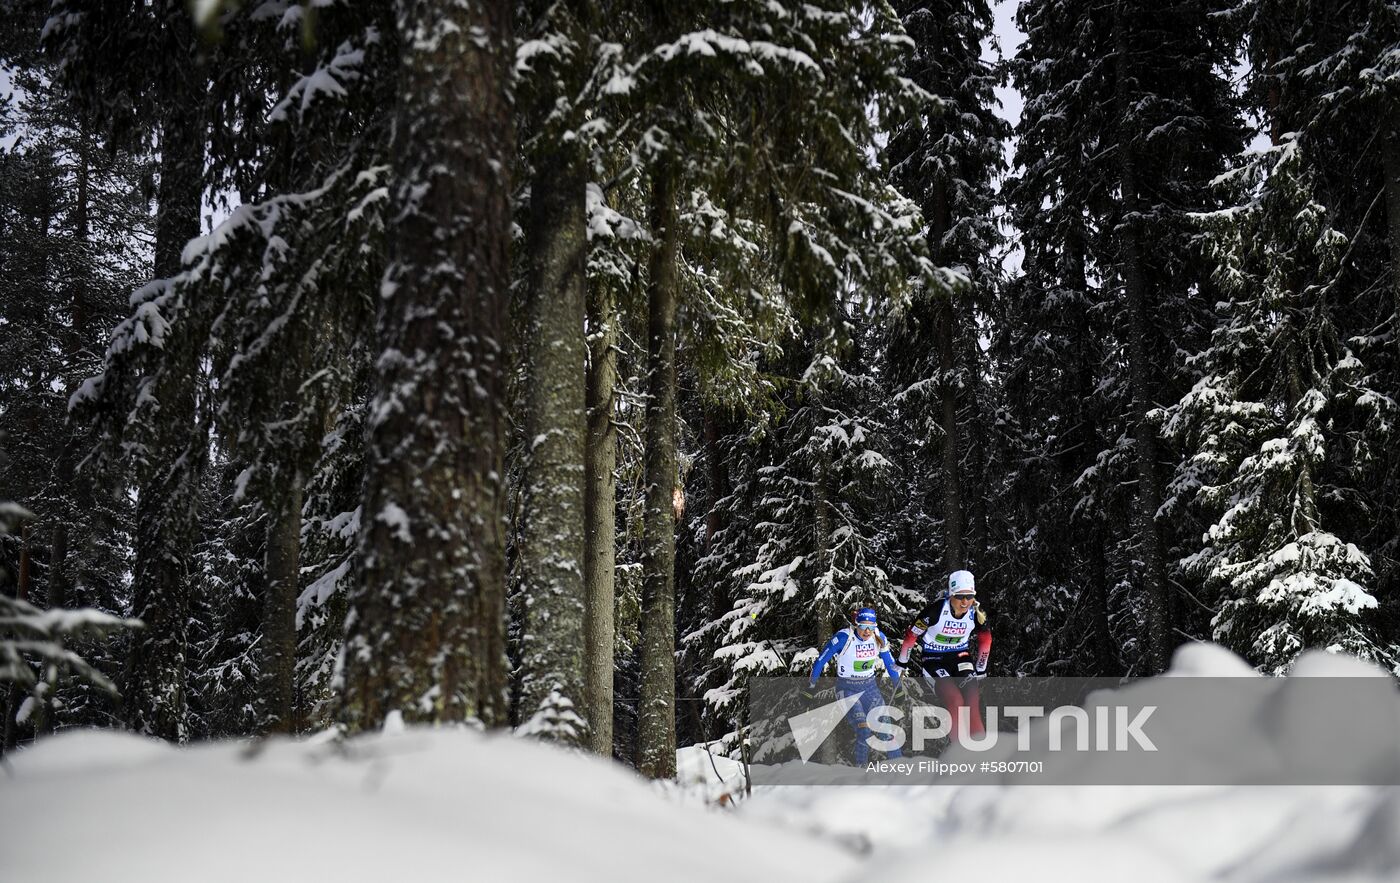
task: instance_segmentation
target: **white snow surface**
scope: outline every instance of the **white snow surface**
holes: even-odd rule
[[[0,880],[16,883],[211,883],[259,881],[535,881],[552,880],[656,883],[657,879],[688,881],[830,880],[856,868],[859,859],[839,846],[762,823],[747,823],[677,796],[678,788],[651,785],[614,762],[556,749],[535,741],[457,729],[410,729],[337,743],[325,740],[212,743],[182,748],[112,731],[74,731],[49,738],[13,757],[12,772],[0,771]]]
[[[398,729],[340,744],[326,738],[177,747],[113,732],[83,731],[57,735],[15,755],[11,772],[0,772],[0,881],[303,881],[570,880],[585,881],[858,881],[919,878],[943,862],[983,880],[1164,881],[1388,881],[1400,878],[1400,787],[963,785],[900,787],[787,786],[758,788],[745,797],[741,764],[695,745],[678,752],[678,783],[650,784],[614,763],[523,739],[459,729]],[[1266,747],[1288,710],[1288,690],[1279,690],[1275,706],[1232,718],[1224,738],[1203,727],[1202,763],[1233,764],[1254,745]],[[1240,658],[1214,645],[1188,645],[1177,652],[1170,677],[1240,677],[1254,673]],[[1379,676],[1379,670],[1352,658],[1314,652],[1292,667],[1293,677]]]

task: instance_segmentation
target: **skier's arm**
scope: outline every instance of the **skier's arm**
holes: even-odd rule
[[[921,612],[906,632],[900,649],[899,658],[900,665],[909,662],[910,652],[914,644],[927,630],[932,617],[934,608],[931,604]]]
[[[809,686],[814,684],[827,664],[844,648],[848,636],[844,630],[836,633],[827,643],[823,651],[814,664],[812,671],[809,677]]]
[[[986,615],[979,609],[976,615],[976,632],[974,637],[975,645],[975,671],[978,675],[987,673],[992,639],[992,633],[986,622]]]
[[[880,657],[882,662],[891,679],[894,686],[898,687],[901,675],[899,667],[896,664],[887,644],[885,649],[881,650]]]

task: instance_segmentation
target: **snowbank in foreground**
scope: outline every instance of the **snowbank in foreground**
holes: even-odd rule
[[[183,749],[111,732],[77,732],[50,739],[15,757],[13,775],[0,772],[0,883],[247,883],[251,881],[564,881],[772,883],[975,876],[987,881],[1287,881],[1400,879],[1400,788],[1268,786],[1101,786],[761,787],[730,812],[703,809],[723,795],[740,792],[741,766],[693,746],[679,752],[680,785],[657,787],[606,761],[517,739],[462,731],[411,731],[336,744],[277,740],[258,746],[228,742]],[[1277,745],[1297,693],[1284,685],[1265,707],[1240,709],[1223,730],[1202,729],[1201,759],[1214,764],[1241,763],[1250,750]],[[1250,674],[1240,660],[1218,647],[1194,644],[1178,652],[1170,676],[1228,677]],[[1376,674],[1354,660],[1317,654],[1301,658],[1293,674],[1329,677]],[[1150,680],[1126,689],[1156,689]]]
[[[857,866],[852,854],[831,844],[670,800],[631,772],[601,759],[571,754],[528,741],[459,730],[411,730],[359,739],[343,746],[274,740],[261,745],[222,743],[181,749],[115,732],[87,731],[59,735],[15,756],[12,776],[0,771],[0,880],[17,883],[209,883],[261,881],[399,881],[552,880],[656,883],[656,879],[707,881],[833,880]]]

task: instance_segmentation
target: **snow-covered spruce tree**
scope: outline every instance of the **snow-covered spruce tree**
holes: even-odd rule
[[[298,710],[307,729],[323,728],[333,722],[339,698],[335,689],[337,665],[344,637],[349,595],[358,577],[356,562],[364,468],[365,415],[368,405],[371,366],[367,358],[356,357],[359,373],[354,393],[330,422],[330,428],[320,440],[320,454],[307,482],[303,510],[302,566],[309,579],[297,601],[296,622],[299,638],[297,672]]]
[[[868,109],[873,103],[882,115],[903,111],[920,92],[898,73],[898,24],[884,4],[861,10],[837,3],[794,7],[721,4],[691,10],[701,27],[690,32],[679,18],[655,22],[645,37],[650,48],[628,71],[627,93],[650,109],[625,134],[637,138],[639,162],[647,169],[653,251],[648,267],[650,375],[648,433],[648,521],[643,600],[641,767],[649,776],[669,776],[674,764],[674,624],[675,363],[676,311],[683,302],[676,262],[683,252],[678,221],[696,188],[732,217],[758,220],[769,234],[770,250],[737,256],[752,267],[767,260],[795,312],[816,317],[829,313],[843,282],[860,289],[924,270],[915,214],[887,188],[870,167],[867,152],[874,142]]]
[[[1157,400],[1178,398],[1187,377],[1180,355],[1197,348],[1206,324],[1203,312],[1209,280],[1181,208],[1209,208],[1208,183],[1242,142],[1237,108],[1221,66],[1229,56],[1228,33],[1211,5],[1197,0],[1166,4],[1123,2],[1089,7],[1049,0],[1024,4],[1018,14],[1028,37],[1012,68],[1018,86],[1027,97],[1017,163],[1024,168],[1013,190],[1019,221],[1041,213],[1026,236],[1046,238],[1035,250],[1074,262],[1082,252],[1087,282],[1102,288],[1110,309],[1109,361],[1089,388],[1125,397],[1098,429],[1108,446],[1099,452],[1106,468],[1130,451],[1136,473],[1130,534],[1109,537],[1112,555],[1136,562],[1127,577],[1139,640],[1131,655],[1146,672],[1164,668],[1181,620],[1180,602],[1169,588],[1163,550],[1177,542],[1158,517],[1162,501],[1159,474],[1163,452],[1151,413]],[[1121,437],[1132,445],[1126,452],[1113,441]]]
[[[1086,208],[1083,186],[1110,174],[1102,154],[1077,149],[1107,128],[1101,73],[1093,82],[1098,92],[1080,91],[1083,61],[1075,53],[1092,24],[1056,4],[1027,4],[1018,15],[1027,40],[1009,66],[1013,82],[1025,97],[1012,176],[1004,188],[1011,225],[1020,231],[1024,254],[1019,275],[1007,286],[993,349],[1006,402],[994,456],[1006,476],[1006,495],[1000,503],[1011,529],[1000,542],[1011,565],[995,600],[1000,608],[1015,611],[1019,629],[998,639],[998,657],[1018,671],[1047,672],[1060,659],[1093,660],[1098,673],[1114,673],[1118,643],[1109,629],[1109,546],[1114,525],[1127,522],[1127,510],[1110,492],[1132,469],[1113,446],[1112,415],[1125,409],[1123,384],[1102,381],[1111,345],[1107,295],[1098,282],[1090,249],[1101,223]],[[1060,647],[1057,638],[1068,632],[1090,638],[1086,647]],[[1068,628],[1072,609],[1088,615],[1091,629]]]
[[[29,724],[39,731],[48,727],[47,716],[51,713],[52,693],[61,678],[71,677],[113,698],[117,696],[116,686],[100,671],[66,645],[76,638],[106,634],[118,629],[141,626],[139,621],[124,619],[89,608],[75,610],[61,609],[42,610],[23,600],[0,594],[0,683],[20,695],[28,693],[6,719],[3,749],[14,747],[17,728]]]
[[[54,691],[63,676],[70,674],[83,683],[114,698],[117,692],[114,683],[65,644],[84,633],[100,635],[122,627],[140,626],[138,622],[123,619],[91,609],[69,610],[62,609],[40,610],[25,599],[29,582],[28,561],[20,562],[21,573],[12,574],[4,561],[0,560],[0,612],[0,685],[4,686],[5,705],[0,754],[14,748],[20,727],[29,724],[37,731],[47,728]],[[34,515],[13,500],[0,498],[0,538],[6,538]],[[0,434],[0,467],[9,467],[3,446],[5,437]],[[13,581],[16,595],[8,592]]]
[[[1377,319],[1388,324],[1400,301],[1400,274],[1393,270],[1400,262],[1400,170],[1400,131],[1396,127],[1396,102],[1400,92],[1400,10],[1384,0],[1336,5],[1312,0],[1252,0],[1238,8],[1250,60],[1249,95],[1257,113],[1266,121],[1275,144],[1287,133],[1294,133],[1310,157],[1320,200],[1336,214],[1337,228],[1352,231],[1351,261],[1367,276],[1385,274],[1389,285],[1373,286],[1368,281],[1356,297],[1366,331],[1377,326]]]
[[[1382,234],[1386,249],[1392,329],[1400,327],[1400,7],[1391,0],[1367,0],[1339,8],[1315,0],[1285,4],[1274,2],[1260,4],[1257,22],[1271,12],[1295,23],[1294,41],[1308,41],[1292,52],[1293,58],[1278,57],[1270,73],[1295,81],[1289,84],[1309,102],[1312,113],[1286,121],[1285,131],[1307,129],[1306,141],[1345,145],[1354,165],[1365,164],[1365,169],[1329,170],[1331,179],[1324,187],[1353,187],[1352,214],[1369,208],[1377,177],[1384,200],[1385,225]],[[1319,154],[1327,149],[1318,143]],[[1268,7],[1293,6],[1283,10]],[[1390,336],[1400,339],[1393,329]]]
[[[3,695],[4,706],[0,706],[0,712],[5,716],[0,726],[0,753],[9,751],[15,743],[15,726],[13,720],[18,707],[19,694],[12,683],[6,685]],[[11,499],[0,497],[0,541],[7,540],[33,514]],[[5,588],[0,594],[0,604],[11,604],[11,586],[16,585],[17,575],[8,564],[5,556],[0,556],[0,585]],[[5,465],[7,460],[4,445],[7,436],[0,431],[0,466]]]
[[[113,441],[126,432],[125,413],[152,420],[163,433],[180,431],[163,421],[173,416],[140,394],[152,377],[172,379],[191,371],[189,360],[206,360],[216,379],[204,399],[241,471],[225,492],[257,535],[233,540],[218,521],[205,520],[212,533],[203,546],[263,551],[258,561],[239,564],[259,570],[255,595],[264,608],[256,635],[248,636],[244,621],[205,621],[205,655],[223,646],[238,651],[229,659],[201,658],[211,673],[238,663],[266,678],[257,686],[259,730],[291,728],[296,637],[295,613],[300,584],[301,495],[305,478],[315,470],[318,446],[367,358],[362,342],[377,265],[384,168],[374,163],[382,154],[385,80],[376,74],[392,56],[393,41],[383,38],[383,7],[369,4],[310,28],[295,26],[296,15],[272,23],[255,15],[235,22],[247,32],[236,48],[263,52],[241,59],[237,77],[219,77],[209,99],[223,113],[237,115],[240,103],[283,73],[285,92],[262,93],[257,116],[266,118],[272,139],[300,145],[294,157],[246,157],[247,142],[221,137],[211,141],[210,168],[222,175],[238,174],[241,188],[264,198],[241,206],[211,235],[183,248],[188,265],[180,275],[147,288],[131,317],[117,329],[103,376],[76,398],[95,401]],[[257,661],[241,659],[247,651],[216,637],[240,634],[257,643]],[[299,53],[283,56],[266,48],[284,39],[289,21]],[[222,699],[212,695],[200,698],[206,716]],[[267,39],[259,48],[255,39],[259,21]],[[306,570],[323,572],[322,561],[312,561]],[[70,16],[56,32],[76,28]],[[88,34],[79,15],[75,34]]]
[[[344,152],[319,186],[240,208],[207,239],[191,245],[185,285],[203,292],[204,300],[221,305],[210,331],[212,364],[219,381],[213,394],[218,422],[227,445],[245,464],[235,480],[233,504],[249,500],[263,524],[264,609],[260,632],[260,729],[289,732],[295,728],[294,692],[297,636],[297,601],[301,593],[303,510],[306,484],[319,467],[323,438],[356,394],[355,385],[367,359],[364,343],[372,312],[370,297],[377,271],[387,168],[370,164],[381,148],[372,129],[365,142]]]
[[[222,625],[256,640],[257,651],[204,659],[209,677],[232,664],[256,670],[256,730],[289,732],[297,727],[294,704],[298,609],[303,567],[318,575],[343,563],[343,551],[330,550],[332,561],[302,555],[304,489],[322,467],[324,437],[357,394],[356,383],[367,359],[364,345],[381,223],[383,167],[364,168],[364,158],[350,150],[321,186],[240,208],[208,238],[193,244],[186,254],[193,260],[181,283],[221,309],[211,328],[210,353],[218,382],[210,395],[226,447],[238,462],[220,511],[228,521],[211,525],[210,541],[220,537],[218,548],[256,555],[254,561],[232,555],[256,589],[244,581],[219,579],[217,568],[204,575],[233,589],[227,613],[242,611],[240,599],[250,596],[259,613],[251,623],[236,615]],[[205,701],[222,702],[216,691]]]
[[[77,402],[100,402],[102,433],[134,468],[140,490],[136,510],[132,612],[146,624],[134,640],[122,681],[127,722],[136,731],[178,741],[185,739],[185,666],[189,570],[196,540],[198,486],[206,455],[206,437],[196,426],[199,329],[190,327],[191,305],[172,280],[181,271],[180,251],[198,232],[203,186],[206,76],[185,4],[167,0],[153,5],[116,3],[99,7],[57,2],[43,30],[46,43],[58,58],[57,77],[98,128],[121,145],[152,128],[160,133],[160,158],[155,225],[154,281],[133,294],[134,313],[114,334],[102,380],[84,385],[74,395]]]
[[[200,711],[206,726],[235,731],[286,731],[296,727],[299,710],[294,707],[298,610],[304,572],[311,575],[319,603],[334,594],[319,578],[329,573],[346,574],[342,528],[323,558],[301,554],[305,487],[324,471],[325,437],[348,409],[362,408],[372,290],[380,277],[380,263],[389,77],[395,50],[385,4],[369,3],[308,19],[298,5],[279,18],[235,8],[215,16],[220,36],[210,105],[225,124],[210,142],[209,172],[223,187],[235,187],[246,199],[217,229],[185,250],[189,265],[178,281],[196,310],[200,353],[215,373],[208,401],[220,438],[221,473],[218,490],[210,495],[221,514],[204,520],[200,605],[212,605],[200,624]],[[336,653],[342,623],[317,619],[319,654]],[[257,701],[242,703],[219,685],[254,675],[259,682],[239,685]],[[347,501],[340,499],[334,512],[313,509],[312,521],[341,514]],[[227,606],[210,592],[233,591]]]
[[[908,573],[920,585],[937,586],[943,573],[981,562],[986,536],[969,537],[971,514],[978,511],[978,530],[985,534],[986,479],[983,474],[986,422],[978,407],[982,370],[978,316],[986,313],[995,289],[1003,237],[996,223],[994,181],[1004,168],[1003,143],[1010,127],[996,115],[993,89],[1002,75],[981,57],[982,43],[992,35],[991,7],[981,0],[919,1],[894,4],[915,47],[906,64],[907,75],[924,90],[939,97],[891,134],[888,152],[893,181],[924,213],[931,256],[937,263],[951,267],[961,278],[956,294],[946,286],[917,291],[911,304],[891,326],[883,371],[898,401],[897,422],[911,466],[907,478],[920,492],[908,495],[909,533],[918,532],[918,550],[908,549],[912,563],[941,559],[941,569],[913,563]],[[941,549],[932,548],[932,525],[922,524],[924,513],[941,512]]]
[[[6,491],[36,516],[28,525],[32,603],[51,608],[97,608],[113,614],[124,609],[130,501],[123,494],[101,493],[91,473],[76,468],[91,443],[84,425],[68,422],[67,396],[98,367],[105,331],[120,316],[144,255],[139,235],[150,232],[140,186],[145,165],[129,151],[105,151],[87,116],[50,83],[50,68],[37,51],[42,12],[26,16],[20,8],[0,25],[0,54],[18,88],[16,100],[0,113],[0,138],[11,145],[0,157],[0,324],[9,329],[0,339],[0,419],[9,431]],[[101,723],[112,713],[111,696],[81,680],[56,686],[48,694],[54,705],[43,717],[47,727]],[[119,667],[111,650],[94,636],[69,643],[111,678]]]
[[[369,3],[302,22],[300,58],[275,58],[263,65],[275,71],[297,59],[303,68],[269,112],[266,138],[283,149],[268,156],[260,178],[266,198],[239,208],[211,241],[210,250],[191,271],[195,283],[209,285],[208,299],[220,304],[210,346],[219,379],[217,417],[230,447],[248,462],[236,489],[267,516],[264,570],[266,590],[259,641],[262,679],[259,685],[259,729],[288,732],[300,727],[301,710],[295,707],[298,607],[303,571],[324,572],[326,561],[302,561],[306,485],[320,468],[324,437],[358,394],[357,385],[369,359],[368,340],[373,314],[371,293],[382,274],[382,232],[388,170],[385,160],[391,72],[397,47],[386,4]]]
[[[920,598],[889,583],[885,529],[899,476],[889,457],[893,437],[885,421],[881,381],[863,365],[861,347],[852,347],[842,359],[819,354],[781,397],[783,412],[756,439],[738,431],[716,446],[726,455],[730,493],[709,504],[720,510],[720,526],[697,565],[697,582],[714,585],[726,609],[715,608],[709,621],[686,636],[687,648],[701,658],[695,687],[704,690],[709,712],[732,738],[743,718],[747,681],[752,676],[806,674],[823,643],[857,606],[871,606],[896,623]]]
[[[495,0],[465,5],[443,2],[403,2],[396,11],[401,46],[392,147],[390,261],[379,297],[375,393],[369,409],[365,492],[360,522],[362,578],[351,600],[344,659],[343,718],[355,729],[379,727],[391,713],[416,721],[479,721],[490,727],[507,723],[504,633],[503,436],[506,313],[509,292],[510,172],[515,157],[510,77],[513,54],[512,2]]]
[[[1316,647],[1346,652],[1392,667],[1400,665],[1400,647],[1386,644],[1363,613],[1378,604],[1366,587],[1372,580],[1371,560],[1361,549],[1329,529],[1348,506],[1334,481],[1356,482],[1347,443],[1337,432],[1365,394],[1356,384],[1366,371],[1341,338],[1335,322],[1334,285],[1342,273],[1349,239],[1330,224],[1329,212],[1316,200],[1314,179],[1306,153],[1294,137],[1270,150],[1250,155],[1233,177],[1240,206],[1204,216],[1224,300],[1211,346],[1199,357],[1204,376],[1173,410],[1167,427],[1195,451],[1177,479],[1215,519],[1204,538],[1205,547],[1184,563],[1200,573],[1219,604],[1212,635],[1269,673],[1283,673],[1302,650]]]
[[[1392,400],[1400,386],[1400,208],[1400,11],[1394,2],[1370,0],[1337,8],[1318,2],[1307,3],[1295,16],[1297,49],[1280,58],[1276,69],[1280,80],[1306,103],[1303,112],[1285,121],[1284,130],[1297,130],[1316,168],[1320,199],[1336,216],[1333,223],[1350,234],[1350,291],[1349,343],[1369,369],[1364,385]],[[1348,533],[1370,553],[1376,570],[1375,586],[1392,640],[1400,640],[1400,598],[1400,478],[1390,453],[1400,443],[1393,420],[1367,422],[1356,457],[1366,472],[1357,484],[1359,512],[1373,512]],[[1372,281],[1383,278],[1386,284],[1377,286]]]
[[[264,567],[268,518],[255,500],[235,499],[238,477],[246,467],[216,446],[212,452],[201,503],[200,543],[196,553],[190,606],[188,703],[190,737],[194,740],[237,737],[259,732],[261,715],[259,689],[262,680],[260,655],[262,612],[267,593]]]
[[[1347,259],[1328,285],[1331,317],[1338,334],[1367,371],[1356,383],[1369,391],[1361,401],[1388,408],[1397,386],[1396,285],[1397,210],[1390,198],[1400,193],[1395,185],[1389,149],[1396,143],[1393,132],[1398,11],[1393,4],[1365,2],[1339,6],[1307,0],[1256,0],[1239,8],[1251,63],[1248,95],[1277,145],[1288,134],[1306,156],[1314,199],[1328,208],[1330,225],[1348,236]],[[1355,473],[1331,479],[1351,505],[1328,514],[1329,529],[1355,543],[1370,559],[1375,576],[1367,584],[1381,607],[1367,618],[1385,634],[1400,634],[1396,588],[1400,583],[1400,474],[1394,469],[1395,421],[1353,410],[1347,418],[1333,414],[1336,437],[1351,451],[1343,457],[1335,447],[1328,461],[1353,460]]]

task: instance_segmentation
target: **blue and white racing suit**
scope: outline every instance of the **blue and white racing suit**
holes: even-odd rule
[[[862,766],[868,762],[869,746],[866,740],[871,734],[866,720],[869,712],[886,703],[875,678],[878,670],[875,660],[881,661],[896,687],[899,682],[899,671],[889,650],[889,644],[884,635],[877,629],[869,640],[862,640],[850,626],[833,635],[814,664],[808,685],[813,685],[828,663],[834,659],[837,664],[837,693],[840,698],[859,696],[858,701],[849,708],[846,719],[855,732],[855,763]],[[903,756],[897,748],[886,753],[891,759]]]

